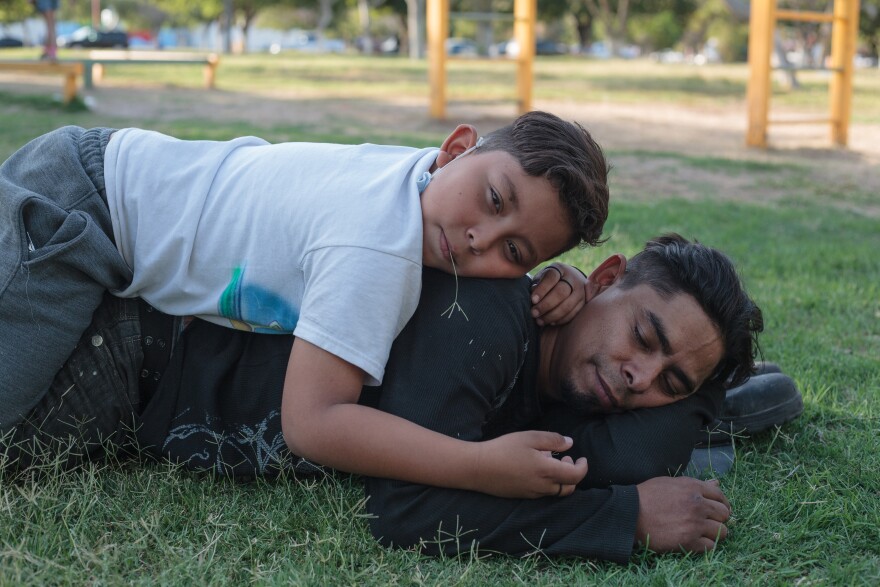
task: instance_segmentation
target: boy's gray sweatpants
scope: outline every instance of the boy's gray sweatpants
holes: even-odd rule
[[[115,246],[104,186],[103,155],[112,130],[65,127],[31,141],[0,166],[0,433],[23,419],[42,397],[88,326],[107,289],[125,289],[132,277],[131,271]]]

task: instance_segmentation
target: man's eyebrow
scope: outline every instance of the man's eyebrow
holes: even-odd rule
[[[514,211],[519,211],[519,195],[515,184],[507,173],[502,173],[503,179],[506,185],[507,199]],[[523,236],[519,239],[526,250],[528,258],[523,257],[522,264],[528,266],[534,265],[539,260],[533,245],[527,237]]]
[[[662,351],[665,355],[671,355],[672,351],[671,347],[664,323],[655,313],[649,310],[644,310],[647,318],[652,327],[661,347]],[[669,368],[672,373],[685,387],[687,394],[695,390],[695,385],[687,374],[677,365],[674,365]]]

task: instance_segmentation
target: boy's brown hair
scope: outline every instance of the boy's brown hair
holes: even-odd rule
[[[601,148],[586,129],[576,122],[567,122],[550,113],[538,111],[532,111],[521,116],[509,125],[489,133],[484,137],[477,149],[487,151],[497,150],[506,152],[513,156],[529,176],[545,177],[557,191],[567,214],[574,236],[561,253],[581,243],[596,246],[602,243],[601,233],[608,215],[609,193],[607,178],[610,168]]]

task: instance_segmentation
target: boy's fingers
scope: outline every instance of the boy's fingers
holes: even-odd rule
[[[562,497],[566,497],[570,495],[574,492],[576,488],[576,484],[568,484],[570,485],[560,484],[561,489],[558,496]]]
[[[532,314],[535,318],[539,317],[548,322],[548,317],[561,308],[567,308],[570,303],[571,291],[568,287],[563,284],[557,286],[542,298],[540,302],[532,306]]]
[[[580,458],[576,463],[568,463],[561,461],[554,461],[554,466],[548,478],[552,483],[567,485],[575,485],[583,479],[588,470],[588,465],[585,458]]]
[[[542,270],[533,281],[533,285],[531,295],[531,300],[533,304],[537,304],[549,293],[562,277],[562,271],[551,265]]]
[[[570,437],[566,437],[556,432],[542,431],[531,431],[531,437],[530,442],[533,448],[540,451],[544,451],[563,452],[571,448],[573,441]]]
[[[545,314],[542,310],[540,316],[542,322],[549,324],[563,324],[572,320],[584,305],[584,300],[572,296],[568,296],[554,308],[550,309]],[[543,303],[536,307],[540,308]]]

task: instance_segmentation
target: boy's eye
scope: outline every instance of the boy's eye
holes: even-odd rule
[[[513,241],[507,241],[507,246],[513,260],[518,263],[522,263],[521,255],[517,246]]]
[[[502,208],[502,202],[501,198],[493,187],[490,192],[492,204],[494,208],[496,213],[500,212]]]

